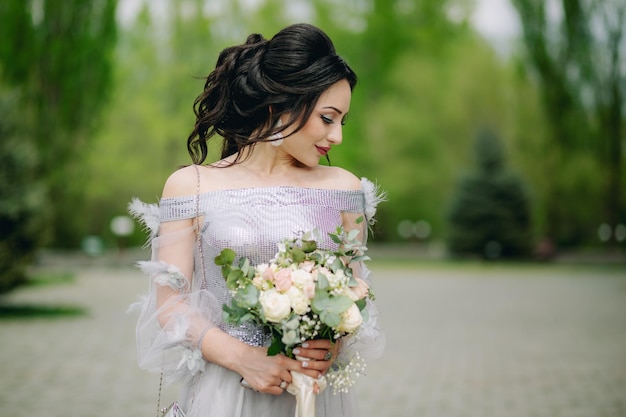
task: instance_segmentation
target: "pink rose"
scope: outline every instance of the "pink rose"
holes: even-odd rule
[[[313,299],[315,295],[315,284],[312,282],[305,284],[302,289],[309,300]]]
[[[286,291],[291,287],[292,283],[291,273],[291,269],[287,268],[283,268],[285,269],[281,269],[274,274],[274,282],[275,288],[279,291]]]
[[[262,274],[262,278],[266,281],[273,282],[274,280],[274,275],[273,268],[270,266],[269,266],[263,270]]]

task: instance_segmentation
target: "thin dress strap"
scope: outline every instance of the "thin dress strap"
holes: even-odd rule
[[[203,247],[202,243],[201,228],[199,219],[200,193],[200,173],[197,164],[193,164],[196,171],[197,177],[196,197],[195,201],[196,205],[196,213],[195,220],[196,234],[197,238],[196,240],[199,253],[200,257],[200,262],[202,277],[203,282],[201,286],[203,289],[207,289],[206,275],[205,260]]]

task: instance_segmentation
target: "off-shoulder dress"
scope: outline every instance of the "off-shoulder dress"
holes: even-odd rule
[[[258,264],[267,262],[275,256],[278,242],[317,227],[326,238],[317,244],[328,249],[335,245],[326,233],[335,231],[339,224],[347,229],[361,228],[365,238],[381,197],[373,183],[363,177],[360,190],[321,189],[286,186],[217,190],[184,197],[160,199],[159,204],[147,204],[135,199],[130,203],[130,212],[142,221],[150,232],[151,260],[138,263],[150,279],[149,291],[133,306],[140,311],[137,327],[137,345],[140,368],[155,372],[163,372],[166,381],[175,381],[183,386],[179,402],[189,417],[292,417],[295,412],[295,397],[286,392],[278,396],[255,392],[240,385],[241,376],[230,370],[205,360],[197,344],[207,329],[216,326],[232,336],[251,345],[264,346],[270,339],[261,329],[249,325],[237,326],[222,322],[222,305],[229,302],[230,296],[219,267],[212,262],[222,249],[228,248]],[[368,300],[369,317],[357,335],[342,343],[341,360],[346,361],[357,351],[364,360],[380,357],[384,346],[384,337],[377,324],[378,314],[373,303]],[[355,392],[358,385],[347,393],[336,393],[328,388],[316,397],[317,416],[358,416]],[[187,278],[167,255],[169,249],[190,241],[195,242],[188,250],[194,261],[194,275]],[[162,223],[184,219],[197,219],[193,227],[167,234],[159,232]],[[158,302],[158,289],[164,286],[170,287],[175,293],[166,303]],[[359,275],[371,285],[371,277],[366,265],[359,265]],[[358,217],[364,217],[367,221],[357,222]]]

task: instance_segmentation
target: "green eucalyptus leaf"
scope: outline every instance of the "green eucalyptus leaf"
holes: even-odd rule
[[[362,319],[364,323],[368,321],[369,319],[369,314],[367,309],[363,309],[359,312],[361,312]]]
[[[267,356],[274,356],[279,354],[284,351],[285,346],[281,339],[281,335],[274,335],[272,339],[271,345],[269,347],[267,352]]]
[[[331,239],[334,243],[341,244],[343,243],[342,239],[336,234],[330,233],[328,234]]]
[[[248,284],[244,289],[238,292],[238,296],[239,302],[242,307],[251,308],[258,304],[259,298],[259,292],[257,288],[252,284]]]
[[[243,273],[243,275],[248,275],[250,266],[250,260],[247,258],[241,258],[239,262],[239,267]]]
[[[230,273],[232,269],[233,268],[229,265],[223,265],[221,268],[222,275],[224,279],[226,279]]]
[[[359,235],[360,231],[358,229],[354,229],[349,232],[348,233],[348,240],[351,241],[355,240],[358,235]]]
[[[236,301],[237,300],[232,300],[230,305],[225,304],[222,308],[224,321],[233,324],[240,324],[245,321],[252,319],[252,317],[249,313],[247,309],[240,306]]]
[[[342,262],[341,258],[337,257],[336,257],[332,264],[330,266],[331,271],[334,273],[338,271],[339,270],[344,268],[343,262]]]
[[[321,321],[330,327],[333,328],[337,327],[340,323],[341,322],[341,318],[339,314],[334,312],[328,311],[322,311],[319,315]]]
[[[218,265],[222,266],[227,265],[231,265],[235,259],[236,258],[236,254],[232,249],[226,248],[225,247],[216,258],[215,256],[215,263]]]
[[[359,224],[363,222],[364,221],[364,217],[362,216],[360,216],[355,220],[356,224]]]
[[[249,267],[248,273],[247,275],[248,279],[252,280],[254,278],[255,274],[256,273],[255,268],[251,267],[250,269]]]
[[[306,257],[304,251],[301,249],[296,247],[292,249],[291,254],[293,261],[296,264],[304,261]]]
[[[322,256],[323,255],[318,252],[314,252],[310,254],[309,255],[309,259],[317,263],[321,263],[323,258]]]
[[[239,286],[239,282],[243,275],[241,271],[242,270],[234,269],[229,272],[229,273],[226,279],[226,284],[228,288],[232,290],[236,290]]]
[[[301,248],[304,253],[310,253],[316,250],[317,248],[317,244],[315,240],[306,240],[302,242],[302,246]]]
[[[320,273],[318,273],[317,277],[317,281],[316,285],[318,289],[323,290],[327,289],[330,285],[328,279],[324,274]]]
[[[321,315],[325,312],[330,312],[340,314],[349,309],[353,303],[349,297],[341,295],[342,296],[334,296],[322,291],[316,293],[312,301],[311,306],[314,312]]]

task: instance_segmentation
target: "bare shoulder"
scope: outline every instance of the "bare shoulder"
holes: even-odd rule
[[[168,198],[192,195],[196,194],[197,190],[197,167],[193,165],[187,166],[177,170],[170,175],[166,181],[163,189],[162,198]]]
[[[341,167],[329,166],[319,166],[323,173],[324,181],[328,186],[328,188],[347,190],[361,190],[361,182],[359,178],[351,172]]]

